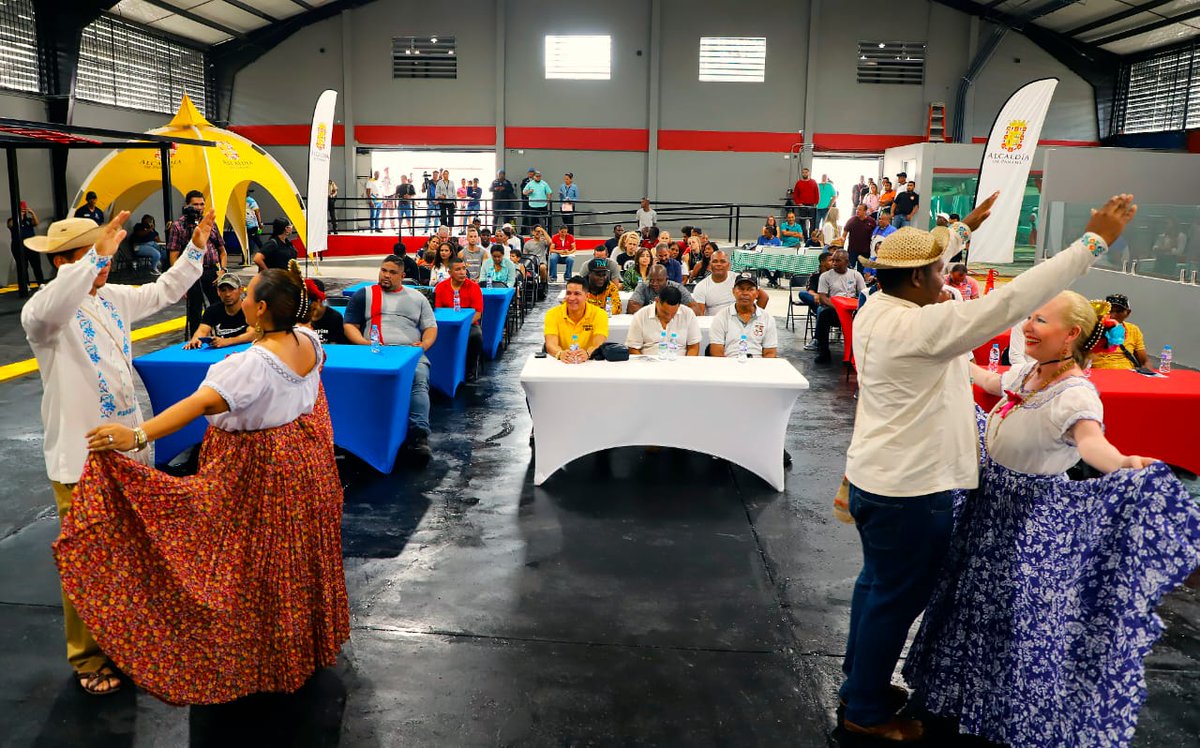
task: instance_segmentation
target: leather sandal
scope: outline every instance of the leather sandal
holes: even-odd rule
[[[81,688],[88,694],[94,696],[104,696],[118,693],[121,687],[121,682],[119,677],[110,666],[106,665],[95,671],[83,672],[76,672],[76,678]]]
[[[882,740],[905,743],[921,740],[924,735],[923,723],[918,720],[895,717],[879,725],[865,726],[860,726],[843,718],[843,727],[847,732],[870,736]]]

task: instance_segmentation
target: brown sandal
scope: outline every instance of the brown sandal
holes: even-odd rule
[[[121,687],[119,676],[106,664],[96,671],[86,672],[77,672],[76,677],[80,686],[87,694],[95,696],[103,696],[117,693]]]

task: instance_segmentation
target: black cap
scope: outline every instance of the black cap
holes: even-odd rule
[[[735,280],[735,286],[744,283],[749,283],[756,287],[758,286],[758,279],[756,273],[745,271],[736,275]]]
[[[1107,296],[1105,300],[1113,307],[1125,310],[1131,310],[1127,296],[1123,294],[1112,294]]]

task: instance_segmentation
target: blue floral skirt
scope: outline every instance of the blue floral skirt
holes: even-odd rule
[[[957,720],[961,732],[1014,746],[1125,746],[1132,740],[1139,710],[1146,697],[1143,661],[1164,627],[1154,610],[1162,596],[1184,580],[1200,562],[1200,508],[1164,463],[1141,470],[1122,470],[1086,481],[1013,472],[983,455],[980,487],[959,504],[955,532],[941,581],[933,596],[902,672],[918,700],[934,715]]]

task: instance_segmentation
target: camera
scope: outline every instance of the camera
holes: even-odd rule
[[[196,207],[187,204],[183,209],[182,215],[186,222],[197,223],[202,219],[202,210]]]

